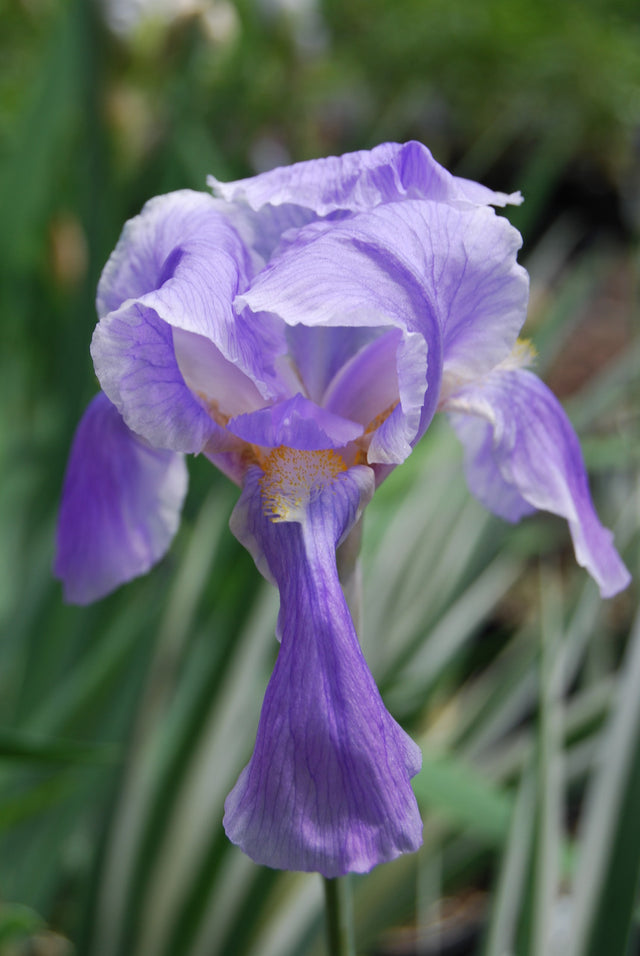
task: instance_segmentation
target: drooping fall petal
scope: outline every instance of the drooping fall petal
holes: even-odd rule
[[[269,466],[251,471],[231,526],[278,583],[281,601],[278,629],[281,639],[280,653],[264,699],[254,753],[226,802],[224,826],[229,837],[256,861],[277,868],[317,871],[330,878],[349,872],[365,872],[379,863],[420,847],[422,826],[410,779],[421,765],[420,751],[388,713],[362,654],[336,571],[335,548],[358,516],[373,487],[373,473],[365,466],[342,471],[333,453],[293,453],[277,466],[289,472],[289,479],[275,478]],[[322,478],[300,502],[305,472],[312,473],[319,460]]]
[[[77,429],[66,473],[58,524],[55,574],[63,581],[66,600],[85,605],[102,597],[124,582],[145,573],[165,554],[177,530],[188,481],[186,466],[180,454],[151,447],[128,429],[117,411],[102,392],[89,405]]]
[[[631,577],[614,547],[612,533],[601,525],[593,507],[578,439],[564,411],[549,389],[532,373],[523,369],[498,369],[483,379],[460,389],[445,403],[453,424],[467,451],[465,464],[468,483],[472,491],[484,505],[508,520],[515,520],[534,509],[548,511],[566,518],[572,536],[577,562],[587,569],[598,585],[603,597],[611,597],[627,586]]]

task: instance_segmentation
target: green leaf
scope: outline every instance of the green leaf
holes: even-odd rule
[[[58,805],[64,804],[77,789],[77,777],[66,771],[52,776],[17,796],[7,797],[0,802],[0,831],[7,830],[26,820],[40,815]]]
[[[0,945],[2,953],[6,944],[20,940],[42,929],[44,925],[42,917],[34,910],[24,905],[12,903],[2,903],[0,907]]]
[[[551,946],[552,924],[559,880],[560,851],[563,841],[562,822],[562,728],[564,723],[562,709],[563,677],[561,647],[562,632],[561,605],[558,581],[550,572],[540,574],[541,646],[539,673],[539,710],[537,734],[537,746],[535,831],[533,859],[533,878],[530,884],[530,907],[532,920],[526,951],[535,956],[546,956]]]
[[[530,861],[535,811],[535,787],[532,769],[530,765],[521,778],[507,841],[505,846],[499,875],[493,898],[493,905],[483,951],[484,956],[501,956],[515,950],[515,932]]]
[[[640,818],[637,811],[640,800],[640,697],[637,690],[640,685],[640,613],[636,620],[621,672],[617,703],[603,738],[601,756],[589,793],[574,895],[575,921],[573,956],[625,956],[634,915],[640,872]]]
[[[502,846],[508,833],[512,804],[511,797],[489,782],[477,771],[457,757],[431,752],[423,746],[423,767],[413,782],[415,793],[422,810],[433,811],[455,826],[467,828],[471,834],[493,845]]]
[[[101,765],[114,763],[119,757],[119,747],[109,744],[89,744],[72,740],[36,737],[15,731],[0,732],[0,761],[22,761],[38,763],[89,764]]]

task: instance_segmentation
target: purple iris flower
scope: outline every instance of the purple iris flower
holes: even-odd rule
[[[74,441],[61,504],[56,565],[68,601],[87,604],[148,569],[164,555],[176,530],[187,483],[182,453],[202,453],[243,489],[230,525],[280,593],[279,656],[265,696],[253,755],[226,802],[226,834],[255,860],[274,867],[322,872],[327,877],[362,871],[420,846],[422,826],[410,781],[420,768],[420,751],[387,712],[362,655],[336,566],[336,548],[350,535],[377,485],[408,456],[439,408],[448,412],[466,451],[466,472],[471,491],[490,509],[512,522],[538,508],[567,518],[578,562],[586,567],[606,598],[625,587],[630,577],[593,509],[578,441],[559,403],[526,368],[529,350],[517,340],[527,307],[528,275],[516,262],[520,234],[491,207],[521,201],[448,174],[421,144],[409,143],[298,164],[232,183],[211,182],[214,196],[184,190],[153,199],[126,226],[100,280],[92,356],[102,391],[87,408]]]

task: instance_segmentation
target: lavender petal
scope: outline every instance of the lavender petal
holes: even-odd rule
[[[102,392],[91,401],[77,429],[66,473],[58,522],[55,573],[63,582],[66,601],[71,603],[86,604],[99,599],[123,583],[147,572],[167,551],[177,529],[188,482],[187,472],[183,457],[176,453],[153,449],[129,430],[116,410]]]
[[[253,552],[260,551],[280,589],[280,652],[264,700],[254,753],[226,801],[224,824],[228,837],[255,861],[272,867],[319,872],[328,877],[370,870],[373,866],[420,847],[422,826],[410,780],[421,764],[419,750],[386,710],[360,650],[351,618],[338,580],[335,562],[335,545],[355,521],[363,493],[370,495],[373,477],[369,468],[359,467],[343,473],[310,501],[304,521],[274,522],[264,515],[259,468],[250,473],[233,521],[234,531]]]
[[[372,208],[380,204],[414,198],[425,198],[440,202],[461,201],[481,205],[490,204],[502,206],[509,203],[519,204],[522,200],[519,192],[509,195],[492,191],[474,182],[453,176],[435,161],[429,150],[421,143],[409,142],[405,144],[385,143],[369,151],[361,151],[298,163],[266,172],[254,177],[224,184],[211,176],[208,181],[215,194],[230,202],[247,204],[256,211],[266,206],[293,205],[313,210],[317,216],[326,216],[339,210],[360,211]]]
[[[590,496],[585,468],[578,439],[563,409],[548,388],[533,373],[520,369],[498,369],[480,381],[461,388],[445,404],[455,429],[466,446],[466,473],[470,488],[483,504],[510,520],[516,520],[531,509],[545,510],[566,518],[572,536],[577,562],[587,570],[597,583],[602,597],[611,597],[627,586],[630,576],[613,544],[613,534],[600,524]]]

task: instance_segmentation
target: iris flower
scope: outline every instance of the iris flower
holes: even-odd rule
[[[567,518],[578,562],[593,576],[605,598],[626,587],[629,575],[593,509],[577,438],[559,403],[527,366],[530,351],[517,341],[527,308],[528,276],[516,260],[521,236],[493,207],[521,200],[449,174],[419,142],[305,162],[228,184],[211,179],[212,195],[185,190],[154,198],[128,223],[99,280],[92,358],[102,390],[90,404],[77,430],[66,475],[59,521],[56,567],[68,601],[88,604],[150,568],[166,551],[176,530],[187,485],[184,453],[203,454],[242,488],[230,528],[280,592],[279,653],[263,704],[253,755],[226,801],[224,825],[229,838],[260,864],[333,876],[366,870],[420,846],[422,825],[410,781],[420,768],[420,750],[387,712],[360,649],[337,568],[336,549],[350,536],[352,553],[361,514],[378,484],[409,455],[439,409],[448,413],[464,448],[469,487],[485,506],[511,522],[539,508]]]

